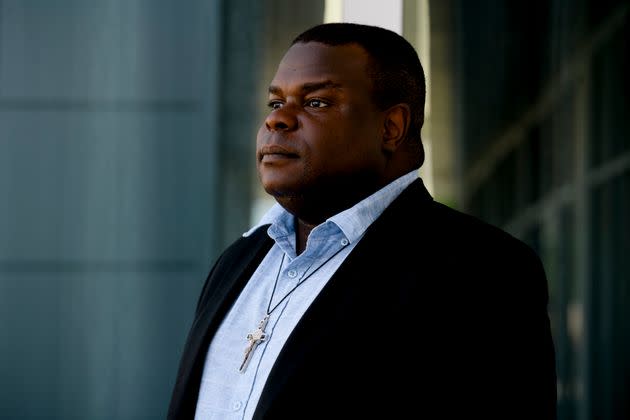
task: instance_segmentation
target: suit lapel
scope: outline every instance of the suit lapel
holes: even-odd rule
[[[183,361],[179,372],[169,413],[178,413],[179,418],[193,418],[205,359],[210,339],[215,333],[221,321],[259,264],[271,247],[274,242],[266,235],[266,226],[260,228],[248,238],[240,238],[217,262],[209,276],[201,296],[197,313],[191,328],[181,360]]]

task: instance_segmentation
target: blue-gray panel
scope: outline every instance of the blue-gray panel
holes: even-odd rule
[[[199,98],[206,71],[209,2],[198,0],[187,1],[184,8],[181,2],[173,0],[119,0],[97,1],[73,0],[3,0],[0,17],[0,99],[61,99],[97,101],[102,100],[188,100]]]
[[[215,143],[203,134],[200,125],[201,116],[194,113],[160,112],[149,113],[15,112],[0,112],[0,207],[0,260],[138,261],[147,260],[185,261],[207,257],[213,233],[209,228],[213,216],[212,165],[217,158],[214,151]]]
[[[205,272],[194,270],[187,272],[153,273],[96,273],[92,272],[44,274],[26,273],[4,273],[0,281],[0,409],[0,419],[30,418],[35,419],[164,419],[185,337],[191,322],[194,306]]]

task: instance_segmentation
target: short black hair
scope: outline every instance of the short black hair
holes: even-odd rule
[[[367,71],[373,82],[373,100],[380,109],[384,110],[398,103],[405,103],[410,107],[411,117],[407,138],[417,143],[419,164],[420,166],[425,158],[421,140],[421,128],[424,122],[424,109],[426,93],[425,75],[417,53],[413,46],[404,38],[395,32],[381,27],[352,23],[328,23],[314,26],[297,36],[291,44],[315,42],[331,46],[351,44],[356,44],[363,48],[368,54],[370,61]]]

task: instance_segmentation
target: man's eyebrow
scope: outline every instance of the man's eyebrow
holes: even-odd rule
[[[313,82],[305,83],[300,86],[300,94],[307,94],[314,91],[325,89],[331,89],[340,88],[342,85],[339,83],[334,82],[330,80],[319,82]],[[282,90],[279,86],[270,85],[268,90],[270,94],[281,95]]]

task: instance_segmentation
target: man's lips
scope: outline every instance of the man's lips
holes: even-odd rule
[[[266,163],[275,162],[288,159],[294,159],[299,157],[299,155],[290,150],[278,145],[267,145],[262,147],[259,152],[261,162]]]

